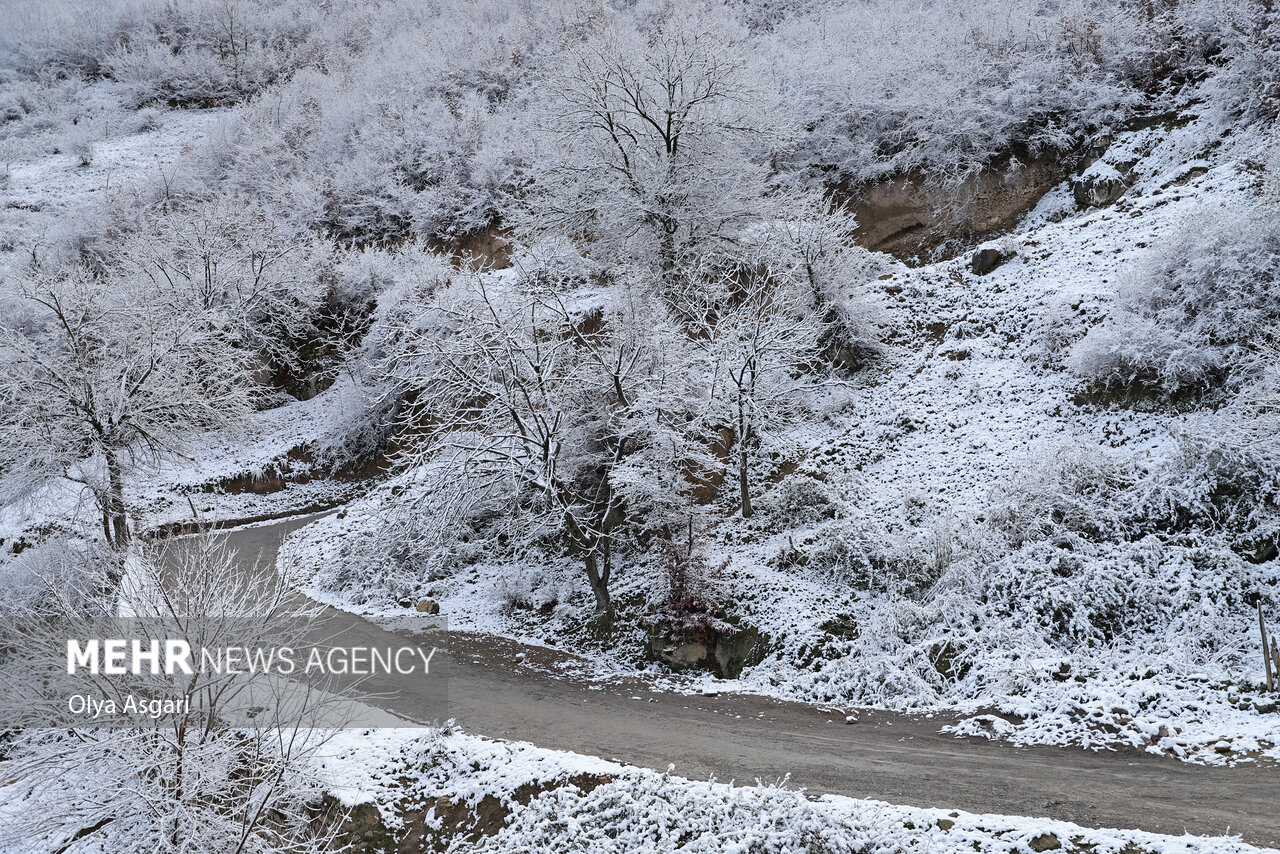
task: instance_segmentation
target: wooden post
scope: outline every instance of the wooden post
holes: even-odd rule
[[[1259,626],[1263,653],[1266,688],[1267,692],[1275,691],[1273,675],[1272,662],[1275,647],[1274,642],[1269,643],[1262,608],[1261,597],[1257,604]]]

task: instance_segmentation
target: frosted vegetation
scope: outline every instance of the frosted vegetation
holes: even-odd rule
[[[740,678],[745,687],[816,701],[972,711],[965,732],[1091,745],[1128,744],[1207,762],[1276,757],[1280,738],[1263,692],[1256,612],[1280,619],[1276,438],[1280,172],[1272,128],[1280,107],[1280,21],[1262,0],[722,3],[284,0],[16,2],[0,7],[0,253],[0,472],[6,504],[29,514],[3,528],[6,572],[65,537],[103,540],[122,551],[137,531],[187,515],[150,512],[159,492],[215,490],[243,472],[383,472],[344,513],[302,531],[288,546],[314,572],[308,591],[333,603],[389,615],[437,598],[455,624],[596,651],[603,667],[634,668],[654,631],[677,643],[754,627],[766,638]],[[892,181],[935,189],[963,208],[981,177],[1010,184],[1038,164],[1056,171],[1052,189],[1004,235],[979,226],[947,237],[952,252],[886,255],[864,248],[852,208]],[[1127,191],[1111,208],[1079,209],[1069,182],[1083,173]],[[981,278],[969,264],[979,247],[1005,263]],[[260,458],[271,429],[292,444]],[[211,434],[237,448],[214,461]],[[771,809],[811,809],[770,793]]]

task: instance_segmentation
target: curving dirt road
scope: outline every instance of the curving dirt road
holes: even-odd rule
[[[650,690],[640,679],[616,685],[585,685],[546,674],[561,654],[492,637],[455,632],[429,641],[447,650],[450,714],[466,732],[532,742],[542,747],[594,755],[661,770],[672,764],[683,777],[747,783],[790,776],[792,785],[816,792],[874,798],[899,804],[1061,819],[1092,827],[1133,828],[1169,834],[1239,835],[1254,845],[1280,846],[1280,769],[1273,766],[1226,769],[1195,766],[1134,751],[1092,753],[1077,749],[1025,748],[939,735],[936,729],[950,721],[865,711],[854,725],[811,706],[748,695],[693,697]],[[283,535],[310,520],[303,519],[229,532],[230,541],[248,561],[272,562]],[[381,629],[355,615],[332,610],[330,629],[339,628],[347,642],[387,637]],[[411,720],[422,699],[405,694],[376,703]]]

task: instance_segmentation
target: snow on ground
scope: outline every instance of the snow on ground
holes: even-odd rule
[[[306,401],[298,401],[254,414],[246,422],[230,430],[202,435],[186,449],[186,458],[171,461],[138,484],[134,506],[139,509],[140,527],[150,528],[191,517],[188,496],[204,519],[233,520],[285,515],[320,507],[328,507],[352,498],[360,492],[358,485],[327,479],[319,469],[314,480],[305,478],[316,467],[298,454],[333,435],[346,418],[358,414],[363,406],[361,389],[349,374],[342,373],[330,388]],[[226,487],[232,480],[240,491],[229,491]]]
[[[150,531],[175,523],[192,522],[194,509],[201,522],[225,522],[282,517],[329,507],[354,498],[362,488],[356,483],[335,481],[319,475],[309,480],[311,465],[296,453],[329,437],[345,415],[359,412],[362,392],[349,375],[342,374],[331,388],[307,401],[297,401],[253,414],[245,422],[225,431],[202,434],[185,448],[183,457],[167,460],[154,470],[141,472],[127,484],[127,496],[136,532]],[[39,540],[52,523],[97,537],[97,511],[92,501],[79,485],[69,481],[52,484],[29,500],[0,506],[0,546],[23,540],[28,546]],[[12,549],[5,549],[2,557],[12,557]]]
[[[1067,183],[1053,190],[999,246],[1017,256],[985,277],[970,272],[967,257],[897,272],[881,283],[893,330],[891,354],[848,384],[831,387],[813,400],[814,418],[795,430],[786,449],[752,474],[757,483],[782,483],[761,498],[758,518],[745,522],[725,508],[707,535],[710,565],[731,559],[725,576],[714,583],[743,619],[769,636],[772,646],[763,663],[722,687],[824,703],[954,711],[973,716],[959,732],[1027,743],[1075,744],[1095,749],[1129,746],[1206,763],[1280,759],[1280,722],[1270,699],[1257,695],[1262,666],[1251,646],[1256,617],[1245,607],[1229,613],[1209,596],[1218,589],[1275,589],[1276,568],[1247,564],[1211,538],[1196,548],[1156,543],[1101,543],[1075,557],[1077,581],[1059,580],[1062,552],[1033,544],[1013,551],[998,538],[989,518],[1004,493],[1053,480],[1055,467],[1075,467],[1101,478],[1110,464],[1148,472],[1177,461],[1179,429],[1195,422],[1168,409],[1107,405],[1080,395],[1080,381],[1062,368],[1064,351],[1105,316],[1126,271],[1146,250],[1196,219],[1253,203],[1252,176],[1239,165],[1248,146],[1211,121],[1196,119],[1122,134],[1102,160],[1130,177],[1131,189],[1114,206],[1078,212]],[[302,565],[325,568],[308,589],[315,597],[384,622],[407,612],[421,595],[439,600],[453,627],[580,649],[585,591],[576,566],[474,566],[411,586],[355,582],[342,568],[360,560],[359,540],[394,503],[387,489],[292,537],[285,550]],[[1099,620],[1141,598],[1163,602],[1150,638],[1049,643],[1044,636],[1056,610]],[[616,571],[615,599],[641,608],[658,582],[652,566],[632,564]],[[642,666],[638,629],[580,673],[615,674]],[[808,482],[837,508],[835,521],[796,521],[787,506],[816,504],[810,495],[786,500],[787,485]],[[929,597],[896,584],[894,566],[935,568],[941,579]],[[990,592],[1014,589],[1015,613],[991,613]],[[848,552],[862,550],[870,578],[850,576]],[[686,690],[700,690],[711,676],[664,678]],[[819,568],[821,556],[842,550],[838,567]]]
[[[120,124],[112,135],[101,129],[87,164],[66,144],[51,153],[32,154],[33,146],[27,145],[23,154],[8,160],[0,181],[0,234],[4,234],[4,251],[0,253],[0,274],[7,265],[30,263],[32,251],[40,258],[74,235],[82,232],[97,212],[111,205],[145,204],[183,186],[188,178],[184,171],[207,138],[218,131],[229,110],[156,110],[133,114],[120,113],[115,116]],[[99,110],[111,110],[115,100],[108,83],[87,87]]]
[[[1056,850],[1110,854],[1244,854],[1261,850],[1231,838],[1174,837],[1127,830],[1089,829],[1061,821],[898,806],[837,796],[814,797],[787,787],[785,780],[753,785],[695,781],[569,753],[543,750],[526,743],[496,742],[452,731],[366,730],[340,733],[326,748],[322,774],[344,805],[375,804],[385,827],[404,837],[429,839],[444,850],[499,852],[558,851],[627,852],[689,851],[694,852],[774,851],[857,852],[861,854],[1013,852]]]

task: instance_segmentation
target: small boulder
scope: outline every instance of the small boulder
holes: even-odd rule
[[[708,650],[705,644],[693,642],[672,645],[662,648],[659,654],[663,660],[673,669],[678,671],[706,666],[708,659]]]
[[[1063,847],[1060,841],[1054,834],[1042,834],[1030,840],[1029,847],[1034,852],[1044,852],[1058,850]]]
[[[416,611],[423,614],[434,615],[440,613],[440,607],[438,603],[431,599],[421,599],[416,605]]]
[[[1111,165],[1098,160],[1071,183],[1073,195],[1079,207],[1083,208],[1107,206],[1117,200],[1128,190],[1128,184],[1123,175]]]
[[[986,247],[976,251],[971,260],[971,270],[975,275],[982,276],[993,271],[1008,261],[1012,256],[995,247]]]

